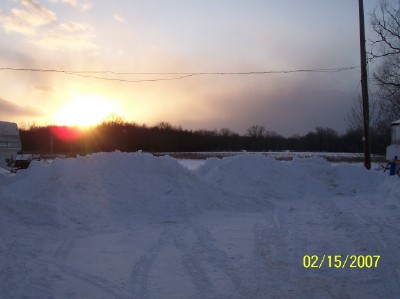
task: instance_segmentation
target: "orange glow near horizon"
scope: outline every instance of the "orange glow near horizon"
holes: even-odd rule
[[[81,134],[81,130],[79,128],[75,127],[57,126],[51,127],[52,133],[56,138],[66,141],[71,141],[75,140],[79,138]]]
[[[59,126],[77,126],[84,129],[99,124],[110,114],[117,113],[119,109],[115,102],[101,96],[95,95],[78,95],[61,107],[53,116],[54,123]]]

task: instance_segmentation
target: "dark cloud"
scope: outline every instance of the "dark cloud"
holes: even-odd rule
[[[206,129],[228,127],[240,134],[244,134],[250,126],[256,124],[265,126],[267,130],[274,131],[282,135],[289,136],[295,134],[304,134],[318,127],[330,127],[340,132],[344,132],[346,128],[345,117],[349,110],[353,99],[357,93],[357,86],[350,88],[344,84],[338,83],[332,84],[328,77],[324,79],[307,78],[299,80],[277,78],[277,79],[265,80],[264,86],[259,80],[256,84],[243,85],[232,89],[223,94],[215,94],[208,99],[207,103],[215,113],[205,121],[201,120],[197,121],[184,120],[180,123],[185,127],[196,128],[204,127],[204,123],[207,123]]]
[[[6,100],[0,98],[0,117],[11,117],[9,116],[16,117],[24,116],[27,117],[36,117],[41,116],[44,114],[35,108],[27,106],[21,106]]]

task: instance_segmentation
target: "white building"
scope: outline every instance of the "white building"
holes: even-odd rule
[[[21,143],[18,128],[16,123],[0,121],[0,167],[8,168],[8,162],[14,160],[18,152],[22,150]]]
[[[391,145],[388,146],[386,150],[386,159],[389,161],[399,161],[400,159],[400,120],[399,120],[397,121],[396,121],[391,124],[392,130],[391,141]]]

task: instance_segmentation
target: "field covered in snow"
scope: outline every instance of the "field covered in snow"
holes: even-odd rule
[[[127,153],[113,152],[68,159],[57,159],[49,164],[34,161],[29,169],[13,175],[0,172],[0,298],[308,298],[400,298],[400,179],[377,170],[367,171],[360,165],[332,164],[321,158],[297,159],[290,161],[280,161],[260,155],[248,154],[220,159],[212,158],[203,163],[182,166],[174,157],[156,157],[143,153]],[[349,263],[339,269],[328,263],[329,255],[355,256],[380,255],[376,267],[351,268]],[[304,268],[303,260],[304,255],[318,255],[317,268]]]

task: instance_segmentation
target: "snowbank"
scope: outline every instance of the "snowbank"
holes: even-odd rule
[[[119,219],[125,221],[130,218],[149,219],[155,218],[164,219],[186,217],[200,213],[202,209],[233,209],[240,210],[257,209],[261,205],[267,206],[270,200],[295,200],[312,195],[322,199],[330,194],[344,195],[381,193],[383,198],[394,200],[398,194],[399,180],[374,171],[367,171],[362,167],[351,165],[333,165],[321,158],[297,159],[290,162],[282,162],[262,155],[250,154],[221,159],[212,158],[193,172],[182,166],[174,159],[169,157],[157,157],[144,153],[101,153],[70,159],[57,159],[50,164],[33,161],[28,171],[20,171],[14,177],[3,180],[3,184],[7,184],[2,191],[2,205],[26,223],[47,224],[96,224]],[[220,196],[222,192],[230,196]]]
[[[400,266],[398,258],[400,223],[400,179],[379,171],[367,171],[362,166],[330,163],[321,158],[298,159],[288,162],[282,162],[262,155],[250,154],[221,159],[209,159],[195,170],[190,170],[169,157],[156,157],[143,153],[127,153],[115,152],[98,154],[72,159],[57,159],[49,164],[34,161],[29,169],[15,174],[0,174],[0,294],[7,298],[305,298],[378,298],[395,298],[400,292],[398,270]],[[302,257],[308,254],[328,255],[343,254],[382,255],[380,267],[372,269],[305,269],[302,265]]]
[[[3,204],[10,211],[26,223],[37,224],[72,224],[103,225],[108,222],[127,221],[131,218],[158,220],[163,220],[183,218],[200,213],[202,209],[225,209],[240,208],[247,209],[252,208],[248,201],[243,202],[236,195],[228,199],[219,196],[220,191],[211,186],[170,157],[155,157],[149,154],[141,153],[99,153],[88,156],[69,159],[57,159],[49,164],[33,161],[28,171],[20,171],[3,191]]]
[[[193,178],[189,172],[178,164],[176,160],[168,157],[157,158],[148,154],[136,153],[132,154],[117,152],[113,153],[100,153],[74,159],[57,159],[50,164],[46,164],[39,162],[33,162],[28,171],[18,173],[13,183],[9,185],[4,195],[11,199],[10,204],[15,212],[26,221],[37,223],[56,222],[60,224],[89,224],[104,223],[118,219],[124,219],[132,217],[145,217],[161,213],[165,215],[173,212],[175,216],[183,215],[185,207],[185,200],[181,195],[182,191],[181,185],[193,185]],[[31,212],[26,214],[20,210],[26,205]]]
[[[301,197],[312,195],[323,197],[332,194],[346,195],[359,194],[373,194],[382,192],[382,196],[393,198],[397,196],[400,184],[400,180],[396,177],[389,177],[387,173],[383,173],[376,171],[369,171],[360,165],[342,164],[333,164],[319,157],[305,159],[299,158],[289,162],[278,161],[273,158],[255,154],[244,155],[223,159],[209,158],[205,164],[196,170],[196,174],[205,179],[208,183],[245,195],[253,194],[258,197],[271,198],[282,200],[295,200]]]

